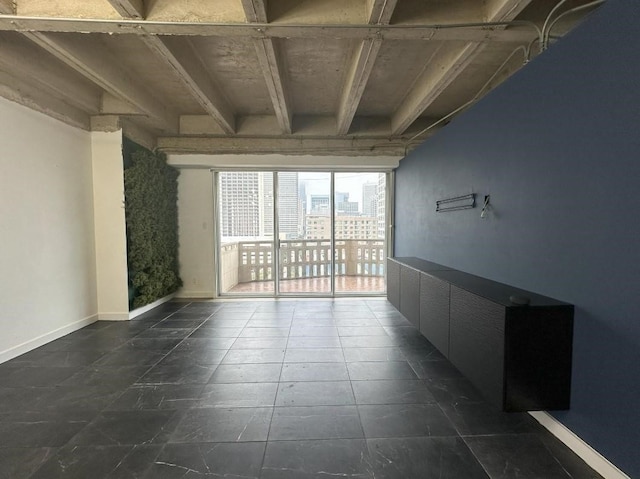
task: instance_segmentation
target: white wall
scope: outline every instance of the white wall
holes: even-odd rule
[[[93,171],[93,196],[95,216],[95,223],[97,278],[97,294],[99,319],[112,320],[129,320],[125,210],[124,205],[124,172],[122,150],[122,131],[112,132],[91,132]]]
[[[212,298],[215,294],[214,239],[213,220],[212,173],[207,169],[181,169],[178,181],[179,260],[180,274],[184,284],[176,296],[194,298]]]
[[[72,127],[4,99],[0,99],[0,363],[94,321],[97,313],[91,154],[91,138],[89,133]]]

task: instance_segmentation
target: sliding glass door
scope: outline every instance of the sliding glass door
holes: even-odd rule
[[[275,284],[274,251],[274,195],[273,174],[269,172],[243,172],[220,172],[216,174],[218,230],[218,281],[220,294],[233,294],[274,295],[276,291]]]
[[[385,260],[386,211],[386,173],[354,173],[335,173],[334,182],[334,225],[335,257],[335,293],[340,294],[360,294],[365,292],[369,294],[382,294],[386,291],[384,271]]]
[[[280,294],[332,295],[332,239],[331,190],[332,178],[331,173],[279,172],[277,176],[277,209],[279,265],[278,289]]]
[[[388,173],[366,173],[233,171],[215,173],[217,240],[218,290],[221,295],[291,296],[321,296],[371,294],[385,294],[385,273],[386,239],[388,208],[387,193]]]

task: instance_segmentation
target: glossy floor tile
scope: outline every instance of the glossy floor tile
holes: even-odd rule
[[[0,365],[0,478],[23,479],[154,479],[214,477],[269,479],[308,479],[338,477],[373,479],[413,478],[484,479],[599,479],[597,474],[528,415],[502,413],[487,403],[470,383],[384,299],[305,300],[169,302],[130,322],[98,322]]]

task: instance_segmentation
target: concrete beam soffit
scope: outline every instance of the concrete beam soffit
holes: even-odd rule
[[[96,114],[100,108],[100,89],[76,75],[65,65],[53,58],[22,36],[5,37],[6,33],[0,32],[0,68],[27,79],[54,97],[74,107],[85,111],[89,114]]]
[[[90,130],[90,116],[84,111],[75,107],[51,94],[39,85],[33,85],[15,77],[7,73],[0,69],[0,96],[63,122],[68,125],[85,130]]]
[[[356,156],[404,156],[405,146],[401,142],[379,139],[343,139],[253,138],[201,138],[179,137],[159,137],[157,144],[158,148],[167,152],[225,154],[267,154],[276,153],[292,155],[316,155],[320,156],[331,155]]]
[[[266,0],[241,0],[244,11],[248,22],[251,23],[268,23],[267,14]]]
[[[278,51],[273,39],[264,38],[266,39],[253,40],[258,58],[274,109],[275,113],[283,133],[288,134],[292,133],[292,114],[288,92],[284,75],[285,69],[282,65],[282,59]]]
[[[433,25],[413,25],[409,26],[395,25],[299,25],[273,24],[217,24],[177,22],[173,23],[136,20],[70,19],[65,18],[37,18],[5,15],[0,17],[0,31],[41,32],[94,33],[148,35],[205,36],[239,38],[299,38],[356,39],[381,38],[385,40],[403,40],[452,42],[494,42],[525,43],[536,37],[535,29],[525,26],[517,26],[504,30],[493,27],[485,27],[445,28]]]
[[[177,77],[189,92],[200,104],[207,113],[213,117],[227,134],[233,134],[235,130],[235,119],[231,108],[226,99],[215,87],[209,75],[201,61],[197,56],[188,40],[172,37],[162,38],[153,35],[141,36],[141,39],[148,47],[153,52],[167,64],[175,73]]]
[[[369,0],[368,21],[369,24],[389,24],[398,0]]]
[[[430,62],[412,90],[407,95],[393,116],[392,121],[392,134],[401,135],[469,65],[483,49],[484,43],[474,42],[461,46],[444,45],[439,51],[435,60]],[[487,22],[493,22],[512,21],[526,6],[531,0],[495,0],[486,6],[488,14]],[[504,28],[498,28],[499,32]]]
[[[149,93],[148,89],[137,82],[118,64],[117,60],[97,39],[88,36],[84,38],[82,42],[73,41],[73,39],[36,32],[27,32],[23,34],[38,45],[114,96],[138,108],[141,113],[149,117],[160,128],[166,131],[177,131],[178,116],[170,112],[167,108]],[[95,51],[101,51],[100,57],[95,55]]]
[[[145,18],[145,9],[144,0],[107,0],[119,14],[124,18],[141,19]]]
[[[337,135],[344,135],[348,133],[350,127],[364,92],[377,57],[382,44],[382,40],[364,40],[355,51],[347,78],[346,82],[343,88],[337,116]]]

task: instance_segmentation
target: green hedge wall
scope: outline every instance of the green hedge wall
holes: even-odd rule
[[[124,164],[125,213],[126,217],[130,298],[130,308],[134,309],[153,302],[177,290],[183,284],[178,275],[178,229],[177,206],[177,178],[180,172],[167,165],[165,155],[156,153],[125,139],[123,150]]]

